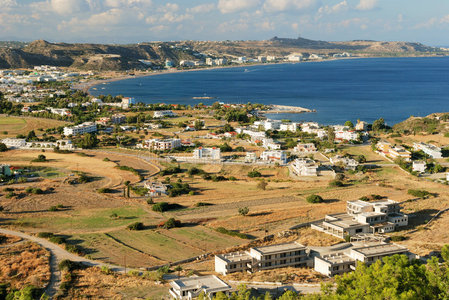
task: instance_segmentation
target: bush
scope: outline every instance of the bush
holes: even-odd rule
[[[134,222],[136,223],[129,224],[127,227],[128,230],[132,230],[136,231],[143,230],[144,228],[144,224],[140,222]]]
[[[17,195],[15,193],[11,191],[12,192],[8,192],[5,197],[9,199],[10,198],[14,197]]]
[[[25,191],[28,193],[37,194],[42,194],[44,193],[42,189],[38,188],[27,187]]]
[[[0,152],[3,152],[8,151],[8,147],[3,143],[0,143]]]
[[[49,209],[49,211],[55,212],[53,211],[58,211],[58,210],[57,206],[51,206]]]
[[[64,260],[63,260],[59,263],[58,267],[60,271],[70,271],[74,269],[76,265],[73,261],[66,259]]]
[[[240,215],[245,216],[249,213],[249,208],[247,207],[242,207],[241,209],[240,207],[238,211]]]
[[[261,177],[263,175],[258,171],[254,170],[247,173],[248,177],[253,178],[257,177]]]
[[[199,202],[195,204],[195,207],[197,207],[210,206],[214,204],[202,202]]]
[[[177,220],[173,218],[168,219],[166,222],[165,222],[163,227],[166,229],[172,229],[170,228],[180,227],[181,225],[181,221]]]
[[[334,181],[330,181],[329,184],[330,187],[343,187],[344,185],[342,181],[336,180],[332,180]]]
[[[106,158],[103,159],[104,162],[109,162],[110,160],[110,159],[106,157]]]
[[[38,158],[32,160],[32,162],[46,162],[47,160],[45,155],[41,154],[36,157]]]
[[[395,235],[397,236],[391,236],[391,241],[395,242],[402,241],[406,240],[406,237],[399,235]]]
[[[82,248],[79,246],[78,245],[66,244],[65,247],[65,249],[69,252],[80,255],[82,254]]]
[[[101,188],[96,191],[99,193],[112,193],[113,191],[112,189],[108,188]]]
[[[152,198],[150,197],[151,198],[147,199],[147,204],[151,205],[155,203],[154,202]]]
[[[56,244],[64,244],[66,242],[65,238],[64,238],[60,236],[56,236],[54,235],[49,237],[49,241]]]
[[[229,180],[233,181],[237,181],[237,178],[233,176],[231,176],[230,175]]]
[[[169,204],[166,202],[161,202],[157,203],[152,206],[152,210],[158,212],[164,212],[168,210],[169,208]]]
[[[54,234],[50,232],[40,232],[36,235],[40,238],[45,238],[47,239],[53,236],[54,236]]]
[[[312,203],[319,203],[323,202],[323,198],[321,196],[312,194],[313,195],[309,195],[306,199],[307,202]]]
[[[102,273],[107,275],[112,274],[112,271],[109,267],[105,266],[101,266],[101,271]]]
[[[409,189],[408,192],[408,194],[416,197],[424,199],[429,197],[433,195],[433,194],[425,190],[419,190]]]
[[[262,190],[266,190],[266,188],[268,184],[266,181],[262,180],[258,183],[257,187]]]
[[[177,182],[175,184],[174,182],[168,190],[168,196],[170,197],[174,197],[179,196],[184,194],[188,194],[191,190],[191,189],[189,185],[190,184]]]
[[[228,235],[238,237],[242,239],[249,239],[249,236],[243,233],[238,232],[229,230],[224,228],[225,227],[219,227],[215,229],[217,232]]]

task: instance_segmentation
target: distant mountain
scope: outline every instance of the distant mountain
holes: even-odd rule
[[[27,68],[43,64],[81,69],[104,70],[121,70],[138,69],[147,67],[140,60],[149,61],[156,65],[162,65],[168,59],[177,62],[184,60],[196,60],[201,53],[208,55],[220,57],[225,56],[231,58],[240,56],[255,57],[259,55],[268,55],[283,56],[295,52],[330,54],[345,51],[354,53],[360,56],[428,55],[437,54],[440,49],[418,43],[396,42],[362,41],[334,42],[318,41],[302,38],[292,39],[275,37],[269,40],[261,41],[190,41],[168,42],[155,42],[126,45],[50,43],[43,40],[38,40],[30,43],[10,42],[0,42],[0,68]]]

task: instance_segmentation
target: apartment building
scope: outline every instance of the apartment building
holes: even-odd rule
[[[147,148],[151,150],[165,151],[175,149],[181,147],[181,140],[179,139],[148,139],[150,140],[145,140],[142,144],[142,148]]]
[[[287,131],[296,132],[299,126],[299,124],[294,122],[290,123],[286,123],[280,124],[279,132],[280,131]]]
[[[427,165],[425,161],[413,161],[412,165],[412,169],[413,171],[421,173],[425,173],[427,166]]]
[[[357,161],[351,158],[345,157],[338,155],[334,156],[329,158],[330,162],[333,166],[342,166],[347,170],[355,170],[359,164]]]
[[[265,151],[261,153],[260,159],[264,161],[275,162],[281,163],[283,164],[287,163],[287,155],[285,151],[281,150],[273,150],[269,151]]]
[[[298,158],[293,161],[290,165],[290,169],[292,173],[298,176],[317,176],[318,174],[318,164],[313,160],[306,158],[300,159]]]
[[[276,268],[291,267],[302,267],[311,266],[312,261],[308,254],[307,248],[304,246],[296,242],[250,248],[249,251],[229,253],[215,256],[215,271],[224,275],[236,272],[249,272],[251,273],[263,270],[267,270]]]
[[[63,132],[65,136],[74,135],[82,135],[82,134],[95,132],[97,131],[97,127],[96,123],[92,122],[86,122],[75,126],[69,127],[64,127],[64,131]]]
[[[309,154],[310,153],[316,153],[317,151],[317,149],[313,143],[298,143],[296,147],[293,150],[294,152],[299,153]]]
[[[218,148],[213,147],[211,148],[207,148],[199,147],[193,151],[193,158],[196,159],[203,159],[220,160],[221,158],[221,150]]]
[[[232,289],[229,285],[215,275],[210,275],[206,276],[202,276],[183,278],[178,279],[170,282],[169,294],[173,299],[186,300],[190,300],[198,297],[202,292],[209,299],[213,299],[217,293],[221,292],[229,296],[230,292]]]
[[[436,159],[441,158],[442,158],[442,153],[441,148],[434,145],[421,142],[417,143],[414,143],[413,148],[415,151],[419,151],[420,150],[432,158]]]
[[[386,157],[388,157],[392,159],[400,158],[406,161],[410,161],[411,159],[411,152],[407,150],[403,147],[401,146],[394,146],[390,143],[387,141],[379,141],[376,145],[377,148],[380,154]]]
[[[405,255],[410,259],[414,259],[415,255],[409,252],[409,250],[403,246],[392,243],[370,243],[366,244],[355,244],[343,251],[332,252],[321,256],[314,256],[314,268],[317,272],[330,277],[355,270],[356,264],[358,262],[362,262],[369,266],[376,261],[388,256],[397,255]]]
[[[1,140],[1,142],[5,144],[8,148],[14,149],[18,149],[23,148],[25,147],[27,143],[25,139],[17,138],[6,138]]]
[[[399,203],[389,199],[379,201],[369,202],[359,200],[347,202],[347,213],[342,213],[326,215],[323,222],[312,224],[311,228],[341,238],[347,236],[354,236],[360,234],[380,234],[394,231],[397,227],[408,226],[408,215],[401,213]]]
[[[169,110],[165,110],[163,111],[154,111],[153,117],[156,118],[170,117],[174,117],[177,116],[173,111]]]
[[[126,116],[123,114],[115,114],[110,117],[110,121],[114,124],[120,124],[126,121]]]

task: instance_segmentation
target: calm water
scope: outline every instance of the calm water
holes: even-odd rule
[[[199,102],[210,103],[218,100],[195,100],[191,98],[205,95],[216,97],[220,101],[232,103],[241,103],[252,102],[300,106],[317,110],[317,113],[269,115],[273,118],[283,118],[299,121],[316,121],[323,124],[336,124],[350,120],[355,121],[359,119],[371,122],[382,116],[390,125],[404,120],[410,116],[424,116],[434,112],[449,111],[449,57],[443,58],[386,58],[343,60],[316,63],[284,64],[198,71],[136,78],[100,85],[90,91],[93,95],[108,94],[134,97],[139,101],[146,103],[160,102],[167,103],[195,104]]]

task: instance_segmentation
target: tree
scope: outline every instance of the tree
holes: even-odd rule
[[[327,131],[328,139],[328,140],[330,143],[334,143],[335,139],[335,132],[334,128],[330,126]]]
[[[245,216],[249,213],[249,208],[247,207],[242,207],[241,209],[240,207],[238,211],[240,215]]]
[[[34,130],[31,130],[27,135],[26,139],[29,140],[35,140],[37,138],[35,133]]]
[[[372,130],[374,131],[378,131],[382,129],[385,129],[385,122],[383,118],[379,118],[379,119],[374,121],[372,126]]]
[[[234,128],[228,123],[226,123],[223,128],[223,131],[226,132],[230,132],[234,131]]]
[[[76,145],[79,147],[85,149],[89,149],[93,148],[98,144],[98,140],[96,135],[92,133],[85,133],[81,141]]]
[[[356,156],[355,160],[359,163],[366,163],[366,161],[367,161],[365,156],[363,155],[359,155],[357,156]]]
[[[349,120],[345,122],[344,125],[347,126],[352,129],[353,127],[354,129],[354,124],[350,121]]]
[[[306,199],[307,202],[312,203],[319,203],[323,202],[323,198],[322,197],[318,195],[312,194],[313,195],[309,195]]]
[[[204,126],[204,122],[201,120],[196,120],[194,123],[194,128],[197,130],[201,130]]]
[[[248,172],[248,177],[253,178],[257,177],[261,177],[262,175],[259,171],[255,170]]]
[[[219,146],[219,147],[222,153],[223,152],[232,152],[233,149],[232,148],[229,144],[225,143]]]
[[[125,181],[124,184],[125,185],[124,194],[125,197],[129,198],[130,190],[129,192],[130,188],[130,181]]]
[[[0,142],[0,152],[3,152],[8,151],[8,147],[3,143]]]

